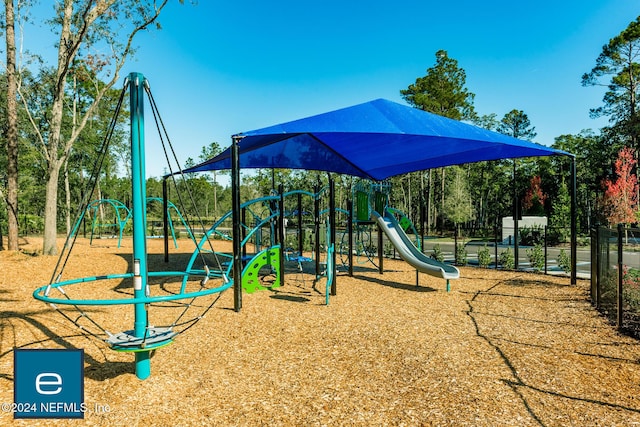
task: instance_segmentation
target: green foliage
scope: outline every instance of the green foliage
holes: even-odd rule
[[[526,250],[526,253],[528,257],[531,267],[537,270],[542,270],[545,264],[545,260],[544,253],[542,245],[535,245],[534,247]]]
[[[486,244],[485,243],[484,247],[478,250],[478,263],[481,268],[487,268],[491,262],[491,256],[490,251]]]
[[[29,214],[19,215],[19,225],[22,233],[27,234],[41,234],[44,229],[44,221],[42,217],[35,215]]]
[[[296,252],[298,248],[298,240],[297,235],[288,233],[285,238],[285,250],[290,251]]]
[[[637,312],[640,312],[640,289],[631,287],[623,287],[623,299],[625,303],[629,306],[630,310]]]
[[[567,273],[571,271],[571,267],[570,258],[569,256],[564,249],[561,249],[558,255],[557,259],[557,263],[560,268],[566,273]]]
[[[475,116],[473,102],[475,95],[466,89],[466,72],[458,66],[458,62],[454,59],[449,57],[446,51],[440,49],[436,54],[436,64],[427,70],[426,76],[419,78],[405,90],[400,91],[403,98],[412,106],[430,112],[457,120],[469,119]]]
[[[443,215],[457,225],[469,221],[473,218],[474,212],[473,206],[471,202],[471,197],[467,180],[464,171],[459,166],[455,166],[449,169],[452,171],[453,178],[448,186],[445,200],[443,208]]]
[[[603,105],[590,110],[590,114],[594,117],[608,116],[613,124],[610,129],[617,135],[619,139],[637,142],[639,112],[637,108],[638,89],[637,83],[640,79],[640,65],[637,61],[640,50],[640,16],[633,21],[618,35],[610,39],[608,43],[603,46],[602,51],[596,60],[596,64],[592,70],[582,76],[582,86],[604,86],[608,88],[603,97]]]
[[[556,245],[567,241],[570,233],[571,209],[571,200],[567,185],[563,178],[558,188],[558,192],[555,198],[552,199],[551,204],[551,213],[549,221],[547,240],[549,245]]]
[[[530,227],[526,227],[519,229],[519,241],[521,245],[526,246],[531,246],[542,245],[544,242],[544,227],[536,225]]]
[[[443,254],[439,244],[435,244],[432,252],[431,257],[432,258],[439,262],[444,262],[444,254]]]
[[[516,138],[529,140],[532,141],[536,136],[535,127],[532,126],[528,117],[522,110],[513,109],[503,117],[498,125],[497,130],[499,132]]]
[[[500,253],[499,258],[499,262],[501,266],[505,269],[513,269],[515,266],[515,259],[513,254],[509,248],[506,249]]]
[[[594,214],[591,207],[593,202],[593,190],[601,188],[601,180],[603,176],[607,176],[611,171],[611,163],[621,147],[621,143],[615,137],[609,138],[602,135],[597,135],[590,131],[583,131],[575,135],[563,135],[556,137],[553,147],[572,153],[576,156],[577,189],[577,217],[579,229],[585,228],[588,223],[587,215]],[[562,162],[556,157],[550,167],[560,171],[568,169],[569,165],[566,161]],[[554,172],[550,178],[561,184],[563,179]],[[552,216],[554,207],[557,201],[557,197],[551,196]],[[570,213],[566,213],[564,217],[566,221],[570,221]],[[555,221],[549,224],[558,227]],[[604,217],[596,218],[602,222]],[[567,205],[566,209],[570,211],[570,205]],[[556,192],[560,195],[560,188]],[[567,189],[567,198],[570,193]]]
[[[467,260],[468,254],[466,248],[464,244],[458,244],[456,247],[456,255],[457,265],[462,266],[466,266],[467,264]]]
[[[629,305],[631,309],[637,312],[640,311],[640,270],[633,268],[625,267],[623,271],[623,299],[625,303]]]
[[[392,243],[388,241],[385,241],[384,248],[384,252],[385,256],[389,257],[392,255],[394,247]]]
[[[569,228],[571,220],[571,199],[566,181],[562,178],[556,197],[552,200],[551,207],[551,214],[549,220],[551,227],[558,228]]]

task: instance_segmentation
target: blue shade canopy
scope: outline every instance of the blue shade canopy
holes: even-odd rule
[[[377,100],[297,120],[238,134],[241,139],[238,145],[241,168],[283,168],[327,171],[378,180],[411,172],[452,165],[499,159],[556,155],[570,155],[565,152],[531,142],[518,139],[383,99]],[[183,172],[190,172],[231,169],[230,148],[214,157]]]

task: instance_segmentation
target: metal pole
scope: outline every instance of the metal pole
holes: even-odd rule
[[[134,288],[134,298],[144,298],[148,291],[148,275],[146,237],[146,228],[147,224],[146,209],[145,153],[144,142],[144,76],[138,72],[129,74],[131,142],[132,183],[133,250]],[[148,322],[145,304],[139,303],[134,305],[134,337],[143,339],[146,335]],[[136,376],[140,379],[147,379],[150,374],[150,351],[135,352],[135,364]]]
[[[548,228],[545,224],[544,229],[544,240],[543,238],[544,244],[544,274],[548,274],[548,237],[547,239],[548,232]]]
[[[163,224],[164,246],[164,262],[167,263],[169,262],[169,250],[168,235],[169,231],[168,220],[168,194],[167,177],[165,177],[162,184],[163,192]]]
[[[516,161],[514,158],[513,163],[513,198],[513,205],[514,239],[514,269],[518,271],[519,265],[519,246],[518,242],[519,238],[518,234],[519,234],[518,216],[519,216],[517,188],[516,179]]]
[[[577,178],[576,157],[572,155],[571,168],[572,179],[571,194],[571,277],[570,282],[572,285],[577,283]]]
[[[600,238],[600,234],[603,227],[597,226],[596,229],[596,239],[597,255],[595,260],[596,264],[596,294],[595,307],[600,308],[601,281],[600,280],[601,273],[600,272],[601,252],[600,243],[601,245]],[[592,258],[592,262],[594,262]]]
[[[420,241],[421,245],[420,250],[424,253],[425,230],[425,211],[424,194],[422,194],[420,198],[420,233],[421,239]]]
[[[347,224],[347,235],[348,239],[347,250],[348,251],[347,258],[349,266],[348,271],[349,276],[352,277],[353,275],[353,217],[352,213],[353,209],[353,203],[351,199],[347,199],[347,204],[348,217]]]
[[[242,307],[242,279],[241,281],[242,269],[241,242],[242,240],[240,222],[241,218],[240,197],[240,173],[239,150],[238,144],[242,137],[236,135],[232,137],[231,154],[231,167],[232,171],[231,175],[232,193],[232,222],[233,250],[234,311],[239,312]]]
[[[497,272],[499,263],[498,250],[498,225],[497,222],[494,226],[494,253],[495,269]]]
[[[379,273],[379,274],[383,274],[384,270],[383,263],[383,234],[382,229],[381,229],[379,224],[377,224],[375,228],[377,232],[378,251]]]
[[[281,286],[285,286],[285,274],[284,263],[285,259],[284,255],[286,243],[286,231],[284,225],[285,212],[284,205],[284,190],[283,184],[279,184],[278,189],[279,196],[278,203],[278,211],[279,213],[277,217],[277,233],[279,236],[280,248],[279,265],[281,281]]]
[[[302,221],[303,223],[302,206],[302,193],[297,193],[297,203],[298,213],[297,217],[298,223],[298,251],[300,256],[303,256],[304,245],[303,238],[304,238],[303,233],[303,226]]]
[[[320,201],[319,196],[320,190],[320,186],[318,183],[314,188],[314,235],[315,265],[315,269],[316,279],[320,273],[320,209]],[[330,243],[326,241],[327,245]]]
[[[241,208],[241,224],[247,224],[246,219],[246,206],[245,208]],[[242,226],[241,231],[241,242],[242,240],[243,242],[246,237],[246,228]],[[246,250],[247,245],[243,245],[241,248],[241,254],[243,258],[247,255]],[[258,250],[256,247],[256,252],[257,254]]]
[[[618,329],[622,329],[623,315],[623,271],[624,267],[623,258],[624,227],[623,224],[618,224],[617,230],[618,232],[618,266],[617,301],[617,323]]]
[[[330,244],[335,248],[336,238],[336,219],[335,188],[335,183],[333,179],[329,175],[329,211],[330,231],[331,229],[330,237],[331,241]],[[336,265],[336,253],[334,248],[332,256],[333,275],[333,280],[331,286],[330,292],[333,297],[337,294]]]

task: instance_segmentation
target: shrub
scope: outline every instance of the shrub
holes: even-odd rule
[[[457,265],[462,266],[468,265],[467,264],[467,256],[468,254],[464,245],[459,243],[456,247],[456,255]]]
[[[565,228],[561,228],[547,228],[547,244],[550,246],[556,246],[562,243],[565,243],[569,241],[570,234],[569,229]]]
[[[384,250],[385,256],[390,257],[391,257],[394,248],[392,243],[387,241],[387,242],[384,243]]]
[[[431,259],[432,258],[439,262],[444,262],[444,255],[442,252],[439,244],[436,244],[433,249],[433,251],[431,255]]]
[[[491,261],[491,256],[490,251],[486,244],[485,243],[484,247],[478,250],[478,260],[479,266],[483,268],[487,268],[489,265]]]
[[[540,270],[544,268],[545,262],[544,254],[542,245],[536,244],[533,248],[525,250],[528,256],[531,267],[537,270]]]
[[[20,215],[21,230],[20,231],[26,234],[31,234],[35,233],[38,234],[44,232],[44,221],[42,217],[36,215],[28,214]]]
[[[520,244],[524,246],[533,246],[543,244],[544,240],[544,227],[535,225],[537,226],[527,227],[522,228],[518,231],[520,232],[519,239]]]
[[[499,258],[499,262],[502,267],[506,269],[513,269],[515,266],[515,259],[513,254],[508,248],[506,249],[500,253]]]
[[[570,259],[569,256],[564,249],[561,249],[558,255],[557,260],[558,266],[566,273],[568,273],[571,269]]]

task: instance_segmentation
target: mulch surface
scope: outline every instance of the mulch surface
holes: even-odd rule
[[[415,287],[416,271],[403,261],[385,260],[383,276],[365,264],[358,265],[352,278],[341,272],[337,278],[337,293],[326,307],[323,282],[314,287],[311,275],[296,273],[292,266],[284,287],[244,295],[242,311],[235,313],[232,290],[226,291],[204,317],[169,345],[152,353],[150,378],[141,381],[136,377],[133,354],[113,351],[102,341],[83,335],[82,331],[46,304],[31,297],[33,290],[48,283],[58,257],[37,255],[42,241],[29,237],[19,253],[0,252],[0,403],[13,402],[13,349],[84,348],[85,357],[85,399],[88,409],[83,420],[55,420],[56,425],[181,426],[199,425],[374,426],[640,426],[640,341],[621,334],[593,309],[588,300],[588,281],[570,285],[569,278],[462,267],[460,280],[452,281],[449,293],[444,280],[420,274],[420,287]],[[130,242],[117,249],[115,240],[78,240],[65,270],[65,279],[126,272],[131,261]],[[122,281],[109,280],[86,283],[68,288],[78,298],[127,298],[132,288]],[[91,317],[113,333],[133,327],[133,306],[88,308]],[[150,267],[174,269],[184,268],[161,263],[162,241],[149,238]],[[149,307],[150,321],[161,324],[184,308]],[[0,425],[51,425],[53,420],[13,420],[12,413],[0,413]],[[180,240],[178,249],[171,248],[171,263],[184,262],[193,249],[189,241]],[[152,292],[175,292],[175,284],[162,282],[153,285]],[[197,300],[188,311],[192,318],[210,302]]]

